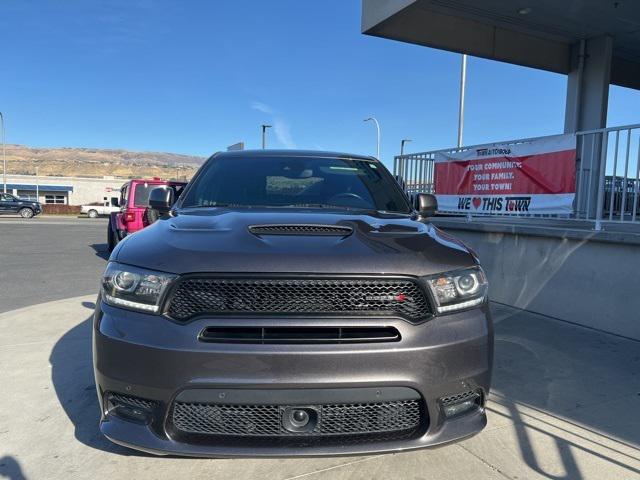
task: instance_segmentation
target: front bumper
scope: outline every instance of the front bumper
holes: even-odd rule
[[[488,306],[432,319],[418,326],[395,318],[384,319],[369,317],[341,319],[280,318],[276,319],[202,318],[183,325],[157,316],[117,309],[98,301],[94,323],[93,342],[95,376],[102,414],[100,428],[103,434],[116,443],[155,454],[172,454],[203,457],[260,456],[330,456],[402,451],[450,442],[478,433],[487,424],[483,407],[450,419],[445,418],[440,399],[472,390],[480,392],[485,399],[490,385],[493,350],[493,333]],[[313,392],[325,393],[340,391],[376,392],[383,395],[397,388],[411,389],[421,396],[424,422],[416,433],[408,438],[338,442],[308,442],[302,437],[290,438],[283,442],[246,441],[236,438],[225,441],[217,437],[176,435],[172,425],[171,408],[177,396],[183,392],[204,391],[224,391],[236,394],[256,390],[265,392],[264,398],[289,390],[304,392],[306,405],[313,397]],[[329,345],[304,345],[214,344],[197,341],[198,334],[207,326],[236,326],[240,323],[261,326],[327,325],[394,326],[401,334],[401,341],[392,343]],[[108,391],[150,400],[159,405],[149,423],[137,423],[107,412],[104,396]]]

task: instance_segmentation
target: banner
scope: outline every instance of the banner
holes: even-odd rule
[[[550,137],[519,144],[486,146],[455,153],[436,153],[435,158],[435,190],[438,201],[438,210],[472,213],[530,214],[567,214],[572,213],[575,187],[576,136],[569,134]]]

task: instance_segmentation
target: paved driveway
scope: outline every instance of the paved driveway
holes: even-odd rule
[[[0,312],[6,311],[47,301],[72,297],[93,293],[97,294],[99,276],[103,269],[108,255],[106,247],[107,220],[102,218],[96,219],[69,217],[41,216],[26,220],[16,217],[0,216]]]

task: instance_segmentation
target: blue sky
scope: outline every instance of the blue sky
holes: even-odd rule
[[[375,154],[375,127],[362,119],[375,115],[382,125],[382,159],[390,163],[403,137],[412,139],[408,152],[453,146],[456,140],[460,55],[360,34],[360,0],[326,0],[319,2],[292,0],[255,1],[245,0],[208,1],[130,0],[104,1],[76,0],[52,1],[4,0],[0,3],[0,107],[7,119],[7,142],[41,146],[84,146],[207,155],[243,139],[249,149],[260,147],[260,123],[272,123],[268,146],[337,150]],[[469,59],[465,144],[560,133],[563,127],[566,77],[476,58]],[[610,98],[609,125],[640,122],[640,93],[613,86]]]

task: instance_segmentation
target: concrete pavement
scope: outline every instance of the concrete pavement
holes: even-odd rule
[[[496,327],[495,388],[488,403],[489,425],[481,434],[459,443],[438,448],[398,454],[347,458],[283,459],[243,459],[221,460],[154,457],[111,444],[97,432],[98,410],[91,367],[90,321],[95,295],[91,295],[37,305],[0,314],[0,479],[82,479],[86,478],[135,479],[217,478],[332,479],[410,478],[415,479],[621,479],[640,478],[640,343],[583,328],[494,304]]]

